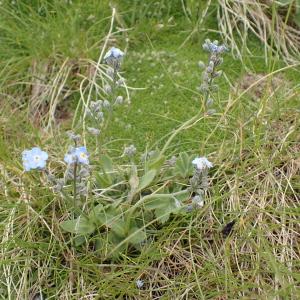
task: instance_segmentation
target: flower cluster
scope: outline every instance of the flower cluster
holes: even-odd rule
[[[91,117],[98,122],[100,122],[100,123],[104,121],[104,114],[102,110],[103,110],[103,105],[104,101],[102,100],[98,100],[96,101],[92,101],[89,108],[87,110],[87,115]],[[106,101],[109,103],[106,99],[105,101]]]
[[[76,145],[80,140],[80,135],[75,134],[73,131],[69,131],[68,130],[67,135],[71,141],[72,140]]]
[[[213,100],[210,96],[211,92],[218,90],[218,86],[213,82],[215,78],[222,76],[222,71],[217,71],[217,67],[221,65],[223,61],[222,54],[227,51],[227,47],[224,45],[219,46],[218,41],[211,42],[208,38],[203,45],[204,50],[210,53],[209,61],[207,65],[201,62],[199,64],[200,67],[204,69],[202,73],[202,83],[198,89],[204,94],[205,98],[205,107],[208,108],[213,104]],[[208,113],[213,113],[214,111],[212,110]]]
[[[65,178],[60,178],[58,179],[53,175],[45,168],[48,157],[47,152],[41,150],[39,147],[35,147],[29,150],[24,150],[22,154],[22,160],[24,169],[26,172],[34,169],[43,170],[49,183],[52,185],[54,192],[58,192],[62,190],[67,180],[70,179],[75,180],[78,185],[77,191],[81,194],[86,194],[86,186],[85,182],[89,175],[89,154],[85,146],[81,146],[79,147],[71,147],[65,156],[64,159],[68,166]],[[76,144],[79,138],[74,133],[68,132],[69,137],[73,139]],[[74,164],[81,166],[78,173],[74,173]]]
[[[219,55],[229,50],[227,48],[225,45],[219,45],[218,41],[216,40],[212,42],[211,43],[210,39],[206,39],[204,44],[203,45],[203,49],[206,51],[216,55]]]
[[[120,95],[116,96],[116,89],[124,84],[124,79],[119,76],[118,72],[120,69],[122,60],[124,56],[124,52],[117,48],[113,47],[105,54],[104,61],[108,66],[106,73],[108,75],[107,80],[103,85],[103,89],[104,95],[102,99],[95,101],[91,101],[90,105],[86,109],[87,116],[98,123],[104,123],[105,117],[105,111],[112,112],[114,106],[120,105],[124,103],[123,96]],[[99,135],[98,128],[95,132],[95,130],[89,131],[92,135]]]
[[[208,188],[208,170],[213,167],[213,164],[205,157],[197,157],[191,162],[194,166],[194,174],[192,178],[190,180],[190,185],[191,193],[192,191],[195,195],[192,199],[193,206],[198,208],[203,206],[204,204],[204,198],[203,200],[204,195]]]
[[[72,180],[76,186],[76,192],[83,196],[87,196],[87,180],[90,174],[89,161],[89,154],[85,146],[81,146],[79,147],[70,147],[68,151],[65,155],[64,160],[67,164],[67,169],[65,175],[65,181]]]
[[[133,145],[129,145],[131,146],[125,147],[123,154],[123,155],[128,157],[131,158],[134,156],[137,150],[135,146]]]

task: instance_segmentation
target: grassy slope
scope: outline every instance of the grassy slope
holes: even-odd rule
[[[20,179],[21,167],[16,158],[25,146],[41,142],[57,157],[63,155],[64,147],[60,144],[64,134],[58,129],[54,138],[29,126],[23,113],[8,118],[11,107],[6,104],[1,115],[1,182],[4,187],[1,191],[1,224],[5,233],[2,245],[2,261],[3,275],[1,281],[3,299],[14,298],[24,299],[41,288],[52,299],[79,299],[90,294],[90,298],[110,299],[126,297],[134,299],[154,299],[160,295],[162,299],[220,299],[224,297],[229,299],[259,297],[263,299],[276,297],[297,299],[295,286],[299,283],[299,248],[297,241],[299,211],[297,207],[299,187],[299,148],[296,143],[299,139],[299,112],[297,108],[299,89],[292,81],[298,77],[298,71],[284,73],[291,81],[287,92],[292,91],[295,95],[289,97],[282,88],[272,96],[268,87],[264,86],[260,101],[253,99],[248,95],[237,100],[230,110],[226,110],[227,101],[234,101],[236,95],[230,93],[223,77],[216,115],[179,136],[171,151],[177,153],[184,149],[209,156],[216,166],[211,172],[212,180],[211,194],[204,209],[183,219],[175,219],[160,231],[152,244],[145,247],[139,257],[125,257],[115,266],[103,261],[87,247],[74,255],[62,237],[57,220],[51,212],[52,194],[44,188],[36,188],[37,176],[32,174]],[[148,87],[143,91],[137,91],[132,97],[132,104],[125,113],[122,107],[117,117],[123,124],[116,121],[109,135],[116,139],[131,139],[141,151],[195,113],[199,104],[192,94],[199,82],[200,72],[197,66],[197,61],[206,57],[200,47],[200,40],[189,41],[184,48],[178,49],[186,37],[185,29],[185,19],[177,20],[177,26],[166,30],[151,30],[147,23],[141,24],[130,35],[129,51],[124,66],[124,72],[129,84],[138,87]],[[227,54],[223,68],[234,85],[246,68]],[[267,72],[271,68],[263,65],[263,57],[258,49],[258,57],[246,59],[247,67],[258,72]],[[237,220],[234,234],[225,241],[220,233],[222,226],[233,219]],[[140,276],[145,280],[145,288],[139,291],[135,286],[135,279]],[[163,51],[159,59],[153,59],[158,51]],[[72,282],[76,282],[75,289],[71,291]],[[255,41],[252,48],[260,47]],[[126,124],[131,124],[131,128],[125,129]]]

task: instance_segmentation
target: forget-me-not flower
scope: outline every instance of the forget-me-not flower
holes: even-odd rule
[[[219,45],[217,40],[212,42],[208,39],[206,39],[204,44],[203,45],[203,49],[211,53],[218,54],[224,53],[224,52],[228,51],[227,47],[224,45]]]
[[[122,59],[123,55],[124,57],[124,52],[122,51],[118,48],[113,47],[105,54],[104,59],[104,61],[107,61],[109,59]]]
[[[115,70],[119,69],[122,59],[124,55],[124,52],[117,48],[113,47],[105,54],[104,58],[104,62],[109,65]]]
[[[192,161],[192,163],[196,168],[196,169],[200,171],[206,169],[208,169],[214,166],[213,165],[206,157],[198,157],[196,158]]]
[[[137,280],[136,281],[136,285],[138,289],[141,289],[143,287],[144,283],[144,281],[140,279],[139,279]]]
[[[87,165],[89,164],[89,154],[86,148],[87,147],[82,146],[81,147],[71,148],[67,154],[65,155],[64,160],[67,164],[71,164],[76,162]]]
[[[43,151],[38,147],[34,147],[30,150],[24,150],[22,153],[22,158],[23,164],[25,171],[29,171],[33,169],[42,169],[46,166],[46,162],[48,158],[48,154],[44,151]]]

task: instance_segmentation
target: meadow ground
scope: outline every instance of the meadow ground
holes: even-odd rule
[[[69,143],[65,133],[73,127],[79,134],[81,129],[80,113],[82,106],[82,82],[93,74],[100,51],[105,43],[126,50],[121,72],[129,88],[130,103],[117,108],[108,128],[101,137],[101,154],[91,157],[95,168],[102,153],[109,154],[122,168],[127,165],[122,155],[124,147],[133,144],[137,147],[136,163],[145,150],[161,149],[172,132],[203,109],[199,89],[202,71],[198,65],[199,61],[207,62],[208,56],[201,47],[205,38],[221,40],[216,24],[216,14],[213,6],[199,28],[184,15],[181,5],[168,6],[164,0],[141,7],[136,0],[131,8],[123,1],[118,1],[112,32],[109,36],[112,11],[107,1],[72,1],[60,1],[13,4],[4,2],[1,9],[0,32],[1,89],[0,106],[0,204],[1,256],[0,299],[300,299],[299,222],[300,161],[299,100],[299,62],[285,64],[276,53],[265,53],[264,46],[252,35],[247,42],[251,53],[243,49],[243,60],[234,58],[230,51],[224,55],[223,72],[214,101],[215,113],[199,120],[192,126],[180,132],[166,150],[168,158],[185,151],[190,157],[207,156],[214,166],[209,171],[209,187],[203,208],[185,214],[175,215],[163,224],[159,222],[149,229],[149,240],[136,251],[123,253],[112,259],[96,251],[93,237],[81,246],[74,246],[69,234],[63,231],[59,224],[67,215],[59,195],[53,193],[47,185],[46,179],[37,172],[24,173],[21,158],[22,150],[38,145],[50,153],[51,161],[49,167],[54,174],[64,173],[63,158]],[[89,148],[95,147],[95,140],[88,139]],[[143,286],[138,288],[135,282],[139,279],[143,280]]]

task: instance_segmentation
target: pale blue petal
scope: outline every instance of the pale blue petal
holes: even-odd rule
[[[64,160],[67,164],[71,164],[75,162],[75,158],[73,154],[66,154],[64,158]]]
[[[36,164],[36,168],[42,169],[45,168],[46,164],[46,161],[45,160],[41,160]]]
[[[25,170],[26,171],[30,171],[31,169],[30,164],[27,162],[23,162],[23,166]]]
[[[43,151],[42,150],[40,155],[42,160],[47,160],[48,159],[48,155],[47,152]]]

